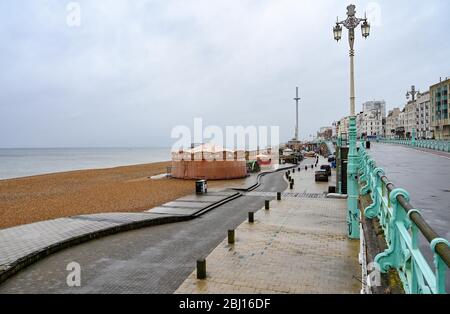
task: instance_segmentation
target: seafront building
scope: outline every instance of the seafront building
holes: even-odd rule
[[[404,133],[406,138],[411,138],[413,133],[413,129],[417,130],[417,118],[416,113],[417,103],[417,99],[415,99],[410,101],[405,105],[403,117],[404,129]]]
[[[431,113],[430,98],[430,94],[428,91],[419,95],[417,99],[416,110],[416,119],[417,117],[416,124],[417,128],[416,137],[420,139],[433,139],[433,129],[431,125]]]
[[[370,137],[382,136],[383,132],[383,113],[382,109],[369,109],[369,110],[358,113],[356,119],[358,135],[359,138]]]
[[[430,92],[431,114],[431,123],[434,130],[434,135],[436,139],[450,139],[450,122],[448,104],[448,95],[450,88],[450,79],[446,78],[446,80],[440,82],[434,85],[430,86]]]
[[[321,127],[317,133],[317,138],[321,140],[330,140],[333,136],[333,127],[331,126],[324,126],[326,127]]]
[[[401,112],[399,108],[395,108],[391,110],[390,109],[386,118],[385,131],[385,137],[390,138],[394,138],[396,134],[396,127],[398,124],[398,120]]]
[[[386,115],[386,102],[383,100],[374,100],[372,101],[367,101],[362,104],[363,110],[361,111],[366,112],[374,110],[378,110],[381,111],[381,114],[384,118]]]

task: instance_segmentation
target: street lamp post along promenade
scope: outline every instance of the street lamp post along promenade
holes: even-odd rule
[[[350,238],[359,239],[360,235],[358,201],[358,196],[357,167],[358,159],[356,145],[357,135],[355,111],[355,96],[354,73],[354,52],[355,30],[361,23],[362,36],[365,38],[369,37],[370,25],[366,17],[362,18],[356,18],[356,8],[354,4],[347,6],[347,19],[341,21],[337,20],[336,24],[333,29],[334,39],[338,42],[342,36],[342,25],[348,29],[348,35],[350,50],[349,49],[350,63],[350,112],[348,132],[349,136],[349,146],[347,170],[347,191],[348,195],[347,202],[348,214],[347,218],[348,222],[348,234]]]

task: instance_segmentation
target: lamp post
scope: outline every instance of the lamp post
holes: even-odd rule
[[[360,235],[359,221],[358,198],[357,165],[358,160],[356,144],[357,131],[356,127],[355,106],[354,68],[354,52],[355,30],[361,22],[362,37],[366,38],[369,36],[370,26],[366,18],[356,18],[356,5],[349,5],[347,8],[347,19],[342,21],[337,20],[336,24],[333,29],[334,39],[338,42],[342,36],[342,25],[348,29],[348,36],[350,49],[349,53],[350,59],[350,112],[348,132],[349,146],[347,170],[347,190],[348,196],[347,201],[348,217],[347,215],[348,229],[348,234],[350,238],[359,239]]]

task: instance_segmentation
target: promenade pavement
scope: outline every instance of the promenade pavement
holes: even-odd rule
[[[346,200],[325,198],[329,183],[314,183],[314,170],[301,167],[301,171],[290,175],[295,179],[295,189],[284,192],[281,201],[271,200],[270,210],[261,209],[255,213],[255,223],[244,222],[235,230],[236,242],[230,245],[226,238],[206,257],[207,273],[207,280],[197,280],[195,269],[175,292],[192,294],[213,293],[359,293],[361,288],[361,271],[358,261],[359,241],[347,239]],[[264,196],[262,192],[251,192],[246,194]],[[327,162],[321,158],[319,165]],[[268,197],[274,193],[266,193]]]
[[[206,255],[221,242],[227,229],[236,227],[245,220],[248,210],[256,210],[264,204],[265,197],[253,196],[243,196],[220,206],[196,219],[155,226],[113,235],[81,244],[55,253],[24,269],[0,285],[0,293],[173,293],[192,271],[197,257]],[[255,190],[260,192],[283,191],[288,186],[282,178],[283,173],[274,173],[263,176],[260,186]],[[75,261],[81,265],[81,287],[68,287],[66,281],[67,274],[66,265]],[[186,204],[193,200],[188,197],[180,200]]]

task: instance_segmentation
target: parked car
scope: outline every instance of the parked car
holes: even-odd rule
[[[322,169],[315,172],[315,181],[321,181],[328,182],[328,175],[326,170],[325,170]]]
[[[320,168],[321,170],[325,170],[326,171],[328,176],[331,176],[331,166],[329,165],[321,165]]]

